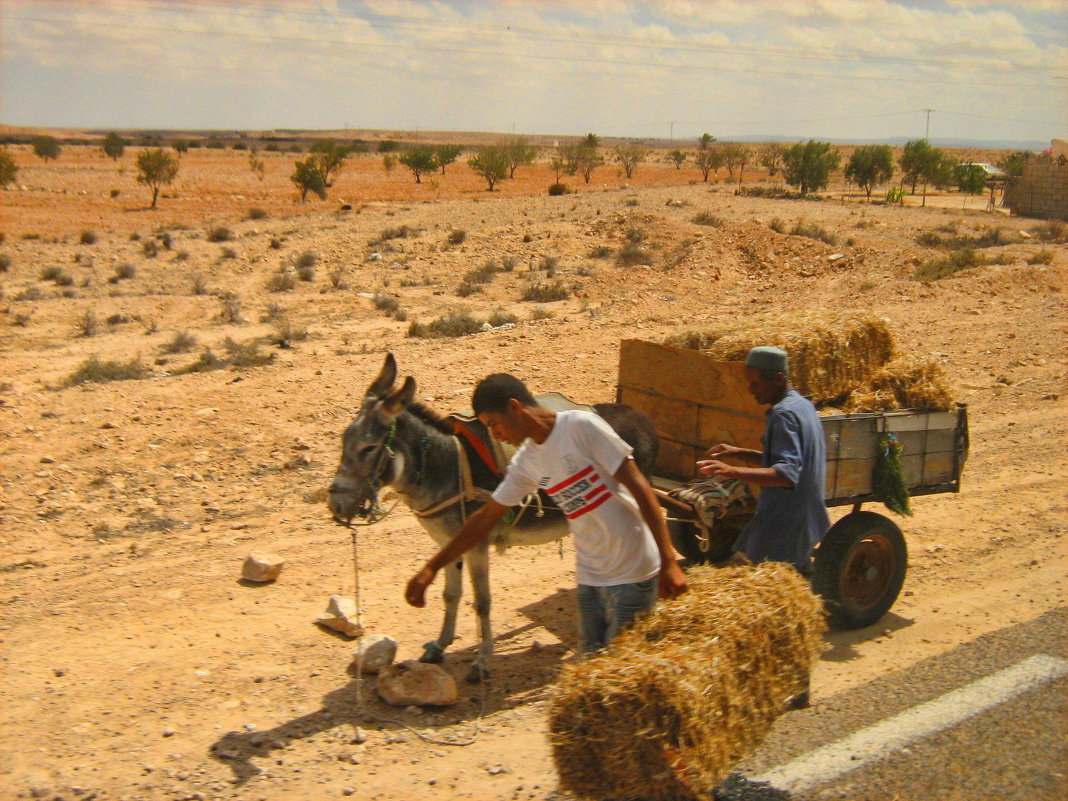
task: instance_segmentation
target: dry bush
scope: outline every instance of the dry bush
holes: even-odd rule
[[[221,226],[213,226],[207,230],[206,235],[207,242],[220,242],[229,241],[233,238],[233,234],[228,228]]]
[[[551,319],[555,317],[555,313],[553,311],[542,306],[537,306],[530,312],[529,319],[533,321]]]
[[[473,284],[465,279],[464,281],[459,284],[456,291],[457,296],[461,298],[465,298],[477,293],[483,292],[483,287],[477,284]]]
[[[692,218],[692,222],[699,225],[714,227],[722,227],[725,223],[724,218],[708,211],[703,211],[698,213]]]
[[[253,220],[262,220],[267,218],[268,214],[263,208],[254,207],[249,209],[248,214],[248,219]]]
[[[914,278],[923,281],[932,281],[947,277],[963,270],[985,265],[991,262],[972,248],[967,248],[955,251],[942,258],[918,266],[914,272]]]
[[[97,236],[95,232],[91,231],[82,231],[79,237],[80,244],[89,245],[95,244],[97,240]]]
[[[240,323],[244,321],[242,314],[242,301],[239,295],[231,291],[227,291],[220,297],[221,307],[219,314],[219,318],[224,322],[229,323]]]
[[[548,187],[548,194],[551,196],[561,196],[569,194],[570,190],[566,184],[557,182],[552,184]]]
[[[608,259],[615,253],[614,249],[608,246],[600,245],[592,248],[589,254],[590,258],[601,259]]]
[[[26,288],[13,296],[13,301],[38,301],[43,299],[44,295],[40,288],[34,286]]]
[[[348,287],[344,280],[344,272],[343,268],[339,267],[331,271],[328,275],[329,280],[332,287],[337,290],[343,290],[348,288]]]
[[[69,376],[63,381],[62,386],[67,387],[77,386],[89,383],[103,383],[117,381],[141,379],[150,376],[150,371],[137,357],[126,363],[114,361],[101,361],[97,356],[92,355],[84,362]]]
[[[622,266],[649,265],[653,263],[653,257],[650,251],[636,242],[627,241],[624,245],[616,254],[616,262]]]
[[[377,238],[370,240],[369,244],[373,246],[395,239],[414,237],[419,235],[419,230],[405,224],[399,226],[386,228],[382,230]]]
[[[207,283],[207,280],[203,274],[197,273],[190,278],[192,295],[201,296],[209,294]]]
[[[508,324],[514,324],[518,322],[518,317],[514,315],[498,309],[491,314],[487,321],[492,327],[499,327]]]
[[[5,254],[0,254],[0,272],[8,272],[11,266],[12,261],[9,254],[3,253]]]
[[[108,326],[112,326],[134,322],[135,318],[123,313],[113,313],[106,318],[105,321]]]
[[[221,249],[219,259],[221,261],[231,260],[237,258],[237,251],[233,248],[226,246]]]
[[[1030,233],[1042,242],[1052,244],[1062,244],[1068,241],[1068,226],[1063,221],[1056,219],[1051,219],[1030,230]]]
[[[93,309],[89,308],[74,322],[74,333],[76,337],[83,337],[87,338],[96,335],[99,331],[99,322]]]
[[[999,226],[990,226],[974,234],[963,234],[959,233],[956,225],[940,227],[934,231],[925,231],[917,236],[917,243],[927,246],[958,250],[981,248],[998,247],[1019,242],[1019,237]],[[946,235],[941,235],[938,231],[944,231]]]
[[[147,239],[142,242],[142,254],[147,258],[154,258],[158,253],[158,246],[156,241],[152,239]]]
[[[275,359],[275,353],[262,353],[259,349],[259,343],[254,340],[247,343],[239,343],[228,337],[222,345],[226,353],[226,358],[219,358],[211,349],[206,347],[201,353],[197,360],[185,367],[173,371],[173,375],[178,375],[199,372],[206,372],[233,367],[241,368],[263,366],[272,363]]]
[[[459,337],[479,332],[484,323],[472,317],[465,309],[448,313],[425,324],[414,321],[409,325],[408,336],[418,338],[450,338]]]
[[[115,273],[107,280],[112,284],[116,284],[123,280],[128,280],[136,277],[136,268],[130,262],[123,262],[116,266]]]
[[[266,284],[266,289],[270,292],[274,293],[294,290],[297,283],[297,277],[292,273],[284,270],[272,274]]]
[[[308,329],[301,324],[295,323],[287,316],[283,316],[276,320],[273,325],[275,334],[273,338],[274,342],[281,347],[287,347],[289,343],[306,340],[309,334]]]
[[[561,280],[550,283],[537,282],[527,286],[522,293],[520,300],[540,303],[564,300],[571,296],[571,291]]]
[[[269,247],[276,250],[281,249],[282,245],[282,240],[276,237],[272,237],[269,242]]]
[[[837,245],[837,238],[835,234],[827,230],[815,223],[809,223],[805,221],[798,221],[789,232],[792,235],[796,235],[818,240],[830,245]]]
[[[1047,265],[1051,264],[1054,256],[1054,251],[1044,248],[1028,256],[1027,263],[1030,265],[1036,265],[1040,264]]]
[[[786,224],[780,217],[773,217],[769,223],[769,228],[776,233],[783,234],[786,230]]]
[[[188,352],[196,347],[198,341],[195,335],[187,331],[175,333],[174,337],[168,342],[161,346],[160,351],[165,354],[172,354]]]
[[[296,269],[309,268],[314,267],[317,263],[318,258],[316,253],[310,250],[306,250],[298,254],[293,257],[293,264]]]
[[[383,293],[374,293],[372,301],[375,308],[388,314],[393,314],[399,309],[400,305],[399,301],[396,297]]]
[[[189,251],[182,249],[176,252],[174,258],[174,262],[180,262],[188,260],[190,256]]]
[[[458,245],[464,242],[466,238],[466,231],[464,230],[458,229],[450,231],[447,237],[447,243],[451,245]]]

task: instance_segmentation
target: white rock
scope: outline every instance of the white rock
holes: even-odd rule
[[[392,665],[396,655],[397,647],[397,642],[387,635],[372,635],[361,640],[354,654],[354,661],[359,669],[364,673],[377,674],[387,669]]]
[[[834,262],[839,260],[845,257],[845,254],[839,253],[834,253],[827,256],[827,260],[830,262]]]
[[[276,554],[263,552],[251,552],[242,565],[242,578],[253,582],[269,582],[277,579],[284,565],[284,560]]]
[[[332,595],[325,611],[316,618],[317,623],[333,630],[338,631],[353,639],[362,633],[362,628],[356,621],[357,613],[355,602],[351,599],[336,595]]]
[[[415,660],[406,660],[393,666],[378,675],[377,690],[384,701],[395,706],[423,705],[446,706],[456,703],[458,699],[458,691],[454,679],[438,665],[419,662]]]

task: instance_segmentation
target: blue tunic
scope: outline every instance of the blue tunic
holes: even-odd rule
[[[768,410],[763,445],[762,467],[771,467],[793,483],[794,487],[762,487],[756,513],[741,534],[736,547],[754,562],[769,560],[792,563],[805,573],[809,573],[809,556],[814,546],[822,539],[830,524],[824,501],[826,462],[823,427],[813,404],[790,388],[783,398]]]

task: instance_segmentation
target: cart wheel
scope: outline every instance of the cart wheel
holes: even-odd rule
[[[873,512],[861,511],[849,514],[833,525],[821,542],[815,556],[812,581],[813,589],[824,599],[832,624],[842,629],[858,629],[874,624],[886,614],[896,600],[903,584],[907,565],[907,547],[901,531],[889,518]]]
[[[667,520],[668,527],[672,542],[676,550],[693,564],[722,561],[730,557],[734,551],[733,546],[741,531],[741,526],[736,523],[727,524],[718,521],[707,544],[708,551],[702,550],[703,543],[698,534],[698,528],[694,523],[678,520]]]

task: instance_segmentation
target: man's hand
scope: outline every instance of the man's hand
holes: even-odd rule
[[[405,592],[405,599],[407,603],[415,607],[420,608],[425,607],[425,593],[426,589],[433,581],[437,572],[428,566],[424,566],[416,575],[411,578],[407,585]]]
[[[743,477],[738,468],[716,459],[698,460],[697,465],[699,472],[705,475],[717,478],[726,479],[738,479]]]
[[[669,600],[677,597],[687,591],[688,579],[676,562],[672,561],[661,568],[658,581],[658,594],[661,599]]]
[[[706,457],[717,460],[734,456],[739,456],[741,452],[745,450],[736,446],[725,443],[720,443],[709,448],[706,452]]]

